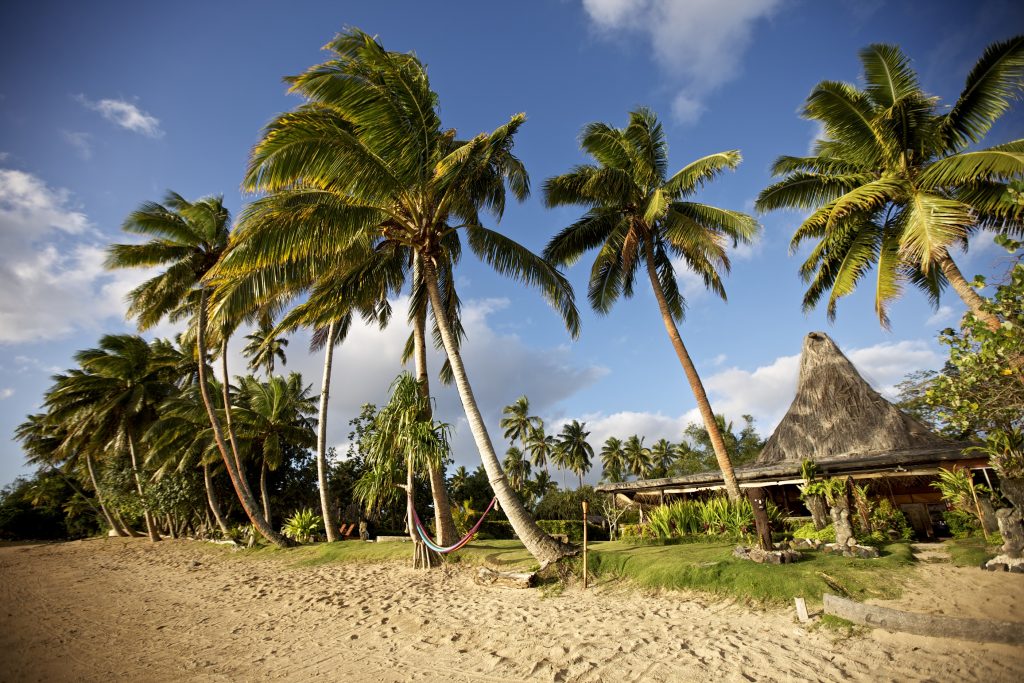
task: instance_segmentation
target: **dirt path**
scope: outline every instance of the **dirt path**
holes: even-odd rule
[[[239,681],[244,680],[465,681],[898,680],[902,681],[949,680],[1014,681],[1024,678],[1024,654],[1012,648],[882,634],[836,640],[827,630],[808,631],[797,625],[791,611],[763,612],[680,593],[644,594],[613,587],[546,597],[539,592],[476,586],[465,571],[422,573],[391,565],[334,565],[293,569],[280,562],[235,556],[198,542],[168,541],[153,545],[142,539],[96,539],[62,544],[0,548],[0,679],[15,681]]]

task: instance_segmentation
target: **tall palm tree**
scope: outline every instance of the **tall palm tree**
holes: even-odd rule
[[[540,501],[548,494],[557,491],[558,487],[556,482],[551,479],[550,474],[546,471],[538,471],[533,480],[532,487],[536,500]]]
[[[532,430],[538,425],[539,418],[529,415],[529,399],[525,396],[520,396],[515,402],[505,407],[503,411],[504,416],[498,425],[504,430],[504,438],[508,439],[513,445],[518,441],[525,446]]]
[[[761,191],[755,206],[762,212],[786,207],[812,212],[792,236],[791,251],[807,240],[816,244],[799,271],[809,286],[802,305],[809,311],[827,294],[829,319],[834,319],[838,300],[847,295],[875,268],[875,309],[882,326],[889,327],[887,308],[908,282],[922,289],[936,305],[942,288],[948,282],[975,316],[996,327],[998,319],[980,307],[984,300],[965,279],[949,252],[954,245],[966,248],[969,236],[981,228],[992,228],[1018,235],[1022,234],[1024,211],[1011,200],[1008,182],[1024,176],[1024,138],[985,149],[967,151],[970,145],[979,143],[1024,87],[1024,35],[990,45],[968,75],[964,89],[952,108],[941,107],[938,99],[925,95],[906,55],[896,45],[874,44],[860,51],[865,88],[834,81],[819,82],[808,98],[801,115],[821,123],[824,134],[809,157],[780,156],[772,171],[783,179]]]
[[[209,392],[207,367],[208,307],[210,288],[202,279],[222,256],[227,246],[230,216],[220,197],[209,197],[190,202],[172,191],[163,204],[148,202],[129,215],[122,227],[127,232],[151,238],[142,244],[114,244],[108,250],[106,266],[110,268],[165,267],[164,271],[146,281],[130,293],[128,315],[136,319],[140,330],[148,329],[166,317],[174,321],[192,318],[199,358],[198,369],[200,390],[220,455],[244,510],[255,528],[268,540],[279,546],[286,547],[290,543],[263,518],[241,467],[230,423],[230,401],[224,401],[228,441]],[[221,334],[220,345],[226,392],[228,376],[226,366],[227,335]],[[217,331],[224,332],[227,326],[223,321]]]
[[[520,161],[511,153],[515,134],[525,119],[519,114],[494,131],[463,140],[441,127],[435,96],[424,68],[415,56],[388,52],[370,36],[353,29],[328,44],[334,58],[289,80],[294,91],[308,98],[306,105],[273,121],[253,153],[245,183],[248,190],[274,193],[275,217],[246,232],[250,259],[244,266],[285,262],[328,250],[365,249],[367,254],[412,251],[423,287],[478,449],[498,500],[524,545],[544,564],[559,558],[566,552],[537,526],[509,485],[488,434],[467,377],[450,314],[453,266],[461,257],[461,234],[465,234],[471,251],[501,273],[538,287],[562,314],[572,334],[578,331],[578,317],[567,280],[548,263],[507,237],[482,226],[481,209],[499,218],[504,208],[506,184],[520,200],[528,194],[528,177]]]
[[[720,273],[731,268],[726,243],[749,242],[756,233],[758,223],[746,214],[689,201],[699,187],[726,170],[735,168],[741,159],[738,151],[721,152],[697,159],[667,179],[667,143],[660,123],[651,111],[642,107],[630,113],[628,126],[620,129],[599,122],[586,125],[579,139],[582,147],[597,163],[578,166],[569,173],[546,180],[544,189],[547,206],[578,205],[588,209],[580,219],[557,234],[546,247],[544,255],[556,264],[570,265],[592,248],[599,251],[591,270],[588,295],[592,307],[601,314],[608,313],[619,296],[632,297],[638,268],[645,267],[667,332],[708,429],[716,434],[713,412],[700,378],[681,337],[676,323],[683,319],[685,301],[677,286],[674,258],[702,278],[706,287],[725,299]],[[729,458],[719,434],[716,438],[716,452],[729,495],[736,500],[740,493]]]
[[[148,535],[152,541],[160,541],[159,535],[144,492],[141,447],[141,437],[158,416],[157,408],[175,389],[161,375],[161,369],[153,363],[153,349],[141,337],[128,335],[105,335],[100,340],[98,348],[85,349],[74,354],[79,367],[55,378],[55,385],[46,396],[45,403],[52,419],[68,426],[67,438],[76,441],[87,439],[90,445],[107,448],[119,454],[127,455],[136,490],[143,510]]]
[[[561,454],[562,461],[566,467],[578,475],[580,488],[582,488],[582,478],[590,469],[594,452],[592,447],[586,439],[590,432],[585,430],[585,423],[575,420],[564,425],[559,435],[558,448]]]
[[[668,476],[669,470],[675,458],[676,453],[676,449],[674,445],[666,439],[660,439],[653,444],[650,449],[651,463],[651,476],[655,478]]]
[[[264,517],[269,523],[272,519],[267,484],[267,473],[276,470],[283,462],[284,446],[289,445],[302,448],[313,447],[317,441],[311,416],[316,413],[316,398],[309,396],[310,386],[303,386],[301,374],[293,372],[286,378],[279,376],[271,377],[264,383],[251,376],[237,378],[239,382],[238,406],[236,413],[238,420],[238,433],[260,457],[260,486]]]
[[[250,341],[243,349],[243,355],[249,358],[248,368],[253,371],[262,368],[268,378],[272,376],[277,360],[284,366],[287,360],[285,350],[288,345],[288,339],[278,335],[272,320],[268,315],[260,315],[258,322],[258,328],[244,338]]]
[[[545,434],[543,422],[538,418],[535,427],[531,428],[526,443],[526,448],[530,455],[531,461],[534,467],[543,468],[549,475],[548,466],[548,462],[551,458],[557,447],[557,441],[554,436]]]
[[[636,477],[641,479],[646,477],[650,469],[650,450],[643,446],[644,438],[634,434],[627,439],[623,447],[625,460],[627,466],[630,472]]]
[[[608,438],[603,445],[600,453],[602,464],[602,479],[611,482],[619,482],[623,480],[623,471],[626,465],[625,454],[621,440],[613,436]]]

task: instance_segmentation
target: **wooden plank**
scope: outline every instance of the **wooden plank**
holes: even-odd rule
[[[873,605],[868,605],[829,594],[824,594],[824,613],[839,617],[860,625],[897,632],[903,632],[928,636],[954,638],[982,642],[1024,645],[1024,623],[1018,623],[953,617],[909,612]]]
[[[806,623],[809,621],[809,617],[806,606],[805,599],[801,597],[794,598],[798,618],[801,623]]]

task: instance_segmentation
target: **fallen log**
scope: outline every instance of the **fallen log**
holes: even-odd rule
[[[498,585],[516,588],[530,588],[535,586],[537,582],[537,572],[503,572],[490,569],[485,567],[480,567],[474,580],[481,585]]]
[[[865,604],[826,593],[823,598],[824,604],[824,613],[839,617],[860,625],[894,631],[928,636],[954,638],[982,642],[1024,645],[1024,629],[1020,623],[953,617],[902,611],[890,608]]]

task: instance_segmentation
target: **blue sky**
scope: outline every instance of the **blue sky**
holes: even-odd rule
[[[776,155],[806,153],[817,129],[796,112],[818,80],[857,81],[859,49],[873,42],[896,42],[910,55],[927,91],[951,103],[986,45],[1024,28],[1024,10],[1015,2],[813,2],[809,0],[565,0],[547,2],[354,3],[187,2],[15,3],[8,6],[0,46],[0,441],[0,485],[25,472],[19,447],[7,436],[39,403],[52,373],[69,366],[74,351],[94,345],[102,333],[132,330],[123,318],[123,296],[140,278],[139,273],[104,273],[101,254],[131,209],[172,189],[189,198],[221,193],[234,213],[248,200],[238,189],[249,150],[269,118],[298,104],[280,81],[325,58],[319,48],[346,25],[376,34],[389,50],[414,51],[428,65],[445,124],[467,135],[492,129],[519,111],[529,116],[515,147],[538,190],[544,179],[582,161],[575,136],[591,120],[623,125],[629,110],[643,104],[658,112],[666,126],[673,170],[706,153],[740,148],[745,162],[702,192],[702,201],[749,212]],[[697,412],[648,290],[642,289],[603,318],[585,310],[582,337],[573,342],[537,294],[502,279],[467,257],[458,273],[467,326],[466,365],[500,451],[500,408],[525,392],[539,415],[552,425],[573,418],[588,421],[596,450],[608,435],[678,439]],[[870,286],[841,303],[836,324],[826,322],[823,310],[802,313],[799,256],[788,255],[788,241],[801,216],[778,213],[760,217],[764,230],[757,244],[734,253],[726,304],[701,291],[686,273],[679,274],[690,305],[682,331],[717,411],[736,419],[750,412],[766,435],[789,406],[803,334],[816,329],[827,330],[876,387],[885,390],[910,371],[942,364],[935,333],[959,318],[960,301],[948,294],[937,313],[913,290],[892,309],[892,331],[881,330],[873,314]],[[335,361],[330,441],[341,445],[360,403],[382,400],[395,374],[406,332],[398,323],[384,333],[358,328]],[[537,191],[525,204],[509,206],[499,228],[538,252],[553,233],[577,217],[574,209],[545,210]],[[471,467],[478,463],[454,392],[438,389],[439,416],[457,428],[456,461]],[[956,258],[966,274],[1000,272],[1001,254],[985,236]],[[318,384],[320,358],[306,354],[301,333],[290,345],[288,366]],[[1024,114],[1019,104],[989,134],[992,144],[1024,136]],[[585,309],[587,259],[567,272]],[[233,369],[243,369],[236,350]]]

